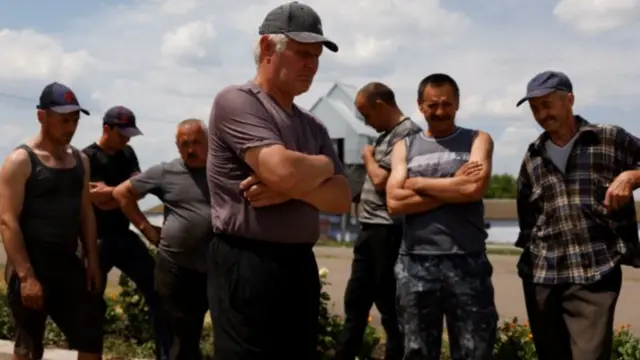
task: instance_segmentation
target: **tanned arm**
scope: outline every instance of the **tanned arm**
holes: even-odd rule
[[[25,248],[23,237],[19,223],[19,217],[22,210],[24,198],[25,185],[31,171],[31,167],[29,157],[26,151],[18,148],[7,157],[0,172],[0,234],[2,235],[5,251],[11,264],[22,282],[35,277],[35,275]]]
[[[135,191],[130,180],[127,180],[115,188],[113,194],[123,212],[135,227],[143,234],[145,234],[147,230],[153,227],[148,219],[141,210],[137,202],[142,196]]]
[[[399,141],[394,145],[391,157],[391,172],[386,186],[387,204],[388,210],[391,215],[411,214],[429,211],[442,205],[442,202],[431,197],[421,195],[411,190],[405,189],[404,185],[407,178],[406,147],[405,141]]]
[[[288,150],[281,145],[267,145],[269,146],[255,147],[247,150],[244,157],[245,162],[250,166],[261,181],[270,188],[277,191],[298,199],[303,198],[333,176],[334,170],[333,162],[325,155],[308,155]]]
[[[322,212],[337,214],[349,213],[351,206],[351,194],[350,185],[347,179],[344,175],[334,175],[325,181],[318,187],[304,196],[300,197],[299,200],[303,201],[313,206]]]
[[[98,265],[97,228],[90,191],[90,166],[88,158],[84,153],[81,153],[81,157],[85,171],[84,187],[82,196],[81,225],[82,230],[80,239],[83,246],[83,252],[88,264]]]
[[[381,191],[385,190],[386,184],[389,177],[389,172],[383,168],[379,166],[374,157],[372,152],[366,152],[363,158],[364,164],[367,174],[376,190]]]
[[[493,149],[494,145],[490,135],[484,132],[478,131],[474,138],[469,159],[470,163],[476,162],[482,165],[480,172],[472,175],[464,176],[457,176],[445,178],[414,178],[407,182],[407,188],[422,194],[434,197],[444,202],[451,203],[461,203],[478,201],[482,199],[485,195],[491,176]]]

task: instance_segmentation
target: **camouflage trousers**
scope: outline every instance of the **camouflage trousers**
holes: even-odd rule
[[[401,255],[398,259],[395,269],[397,280],[398,314],[405,338],[405,351],[404,360],[439,360],[442,341],[443,320],[445,317],[452,360],[483,360],[492,359],[492,351],[495,343],[498,317],[494,301],[494,291],[491,279],[493,269],[485,254],[450,255]]]

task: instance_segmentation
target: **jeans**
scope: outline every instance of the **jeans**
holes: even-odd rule
[[[154,288],[154,277],[155,261],[149,250],[140,237],[131,230],[100,236],[99,256],[102,273],[105,277],[105,285],[107,275],[114,266],[132,280],[143,295],[150,310],[156,337],[156,360],[169,360],[170,342],[170,335],[168,327],[159,310],[158,298]]]

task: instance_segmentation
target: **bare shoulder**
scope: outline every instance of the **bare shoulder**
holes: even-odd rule
[[[30,174],[31,168],[31,163],[28,152],[25,149],[19,148],[12,151],[5,159],[2,168],[2,172],[3,176],[11,178],[24,176],[26,178]]]

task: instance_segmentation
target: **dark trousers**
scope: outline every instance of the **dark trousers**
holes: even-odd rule
[[[385,225],[363,224],[355,245],[351,273],[344,296],[345,320],[345,326],[339,342],[339,348],[336,354],[336,359],[343,360],[354,360],[358,354],[361,347],[371,307],[375,304],[381,315],[381,321],[387,336],[385,360],[403,359],[403,340],[399,326],[396,308],[396,283],[394,271],[394,267],[402,239],[402,225]]]
[[[170,337],[166,322],[159,313],[158,298],[154,286],[154,277],[155,261],[149,250],[138,235],[131,230],[100,236],[99,256],[101,268],[106,281],[108,274],[114,266],[131,279],[143,295],[150,310],[156,337],[156,359],[161,360],[168,360],[170,345]]]
[[[208,308],[206,274],[182,266],[174,262],[162,252],[158,252],[156,258],[155,283],[161,311],[169,326],[171,338],[170,360],[198,360],[202,358],[200,343],[205,316]]]
[[[268,359],[291,360],[317,360],[316,350],[317,346],[320,286],[317,263],[310,244],[279,244],[217,234],[209,247],[207,278],[211,311],[215,340],[215,360],[259,360]]]
[[[103,315],[105,306],[104,299],[98,294],[93,294],[87,291],[85,265],[74,253],[64,256],[48,253],[41,256],[30,256],[31,262],[38,280],[43,288],[44,306],[43,310],[37,310],[26,307],[22,302],[20,288],[20,280],[12,269],[7,269],[7,297],[15,329],[15,337],[14,354],[29,357],[35,360],[42,359],[44,350],[43,343],[47,315],[51,318],[67,339],[70,349],[76,350],[82,353],[101,354],[103,347]]]
[[[405,339],[405,351],[404,360],[440,360],[443,323],[445,317],[449,339],[451,360],[491,360],[497,332],[497,313],[494,302],[494,289],[491,281],[492,267],[484,253],[455,255],[400,255],[395,269],[398,283],[398,308]]]
[[[618,266],[596,283],[585,285],[542,285],[529,282],[523,282],[524,295],[533,338],[539,360],[555,360],[559,359],[576,360],[606,360],[611,359],[613,335],[614,313],[621,287],[622,277],[622,271]]]

